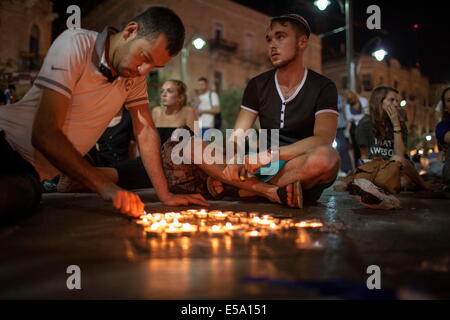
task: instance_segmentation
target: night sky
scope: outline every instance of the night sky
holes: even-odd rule
[[[444,5],[445,1],[436,1],[432,6],[430,1],[417,2],[408,0],[354,0],[354,13],[355,49],[358,53],[363,46],[375,36],[382,37],[383,45],[389,53],[389,57],[395,57],[405,66],[409,67],[414,66],[418,63],[423,74],[429,77],[431,82],[450,82],[450,46],[449,35],[450,31],[449,14]],[[345,24],[344,16],[340,11],[337,0],[330,0],[333,4],[324,12],[319,11],[313,4],[313,0],[273,0],[269,1],[253,0],[232,0],[271,16],[287,13],[299,13],[309,20],[314,33],[318,34],[330,31]],[[65,28],[65,10],[69,4],[79,4],[83,15],[97,5],[102,0],[96,1],[53,0],[55,11],[60,12],[60,18],[55,21],[54,28],[56,35]],[[324,38],[323,45],[324,60],[337,57],[341,54],[339,48],[345,43],[345,32]],[[367,15],[366,10],[370,4],[380,5],[382,17],[382,31],[377,31],[368,30],[366,26]],[[412,27],[418,23],[418,30]]]

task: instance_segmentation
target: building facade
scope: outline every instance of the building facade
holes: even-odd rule
[[[57,16],[53,11],[53,4],[48,0],[0,0],[0,78],[2,85],[11,83],[16,85],[20,96],[20,91],[26,91],[30,86],[36,75],[51,44],[52,34],[52,22]]]
[[[213,83],[216,90],[239,88],[243,89],[251,78],[271,68],[266,47],[265,36],[270,17],[249,8],[228,0],[105,0],[84,17],[82,21],[82,28],[100,31],[105,25],[109,25],[120,28],[132,18],[151,6],[160,5],[169,7],[180,16],[186,26],[186,62],[185,66],[186,74],[185,81],[190,89],[196,88],[198,77],[206,77]],[[317,72],[322,72],[321,57],[321,41],[319,37],[313,34],[310,39],[305,58],[307,66]],[[171,78],[180,79],[182,72],[182,54],[180,54],[162,69],[158,71],[160,81]],[[201,50],[196,50],[191,43],[197,36],[207,41],[206,47]]]
[[[420,70],[416,68],[406,68],[401,65],[398,60],[393,58],[387,61],[380,62],[369,56],[362,56],[358,59],[357,66],[357,90],[360,95],[369,98],[372,91],[376,86],[385,85],[390,86],[398,90],[402,100],[406,101],[405,109],[408,117],[408,126],[410,131],[410,135],[416,137],[422,137],[433,133],[437,120],[435,112],[435,106],[431,98],[430,84],[427,78],[421,74]],[[328,77],[335,82],[341,92],[347,89],[347,71],[345,59],[337,59],[323,64],[323,73]]]

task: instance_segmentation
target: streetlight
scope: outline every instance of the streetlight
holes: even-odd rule
[[[401,108],[402,107],[405,107],[407,105],[407,101],[406,100],[402,100],[400,103]]]
[[[429,143],[432,139],[432,136],[428,135],[427,134],[426,139]]]
[[[206,46],[207,42],[203,39],[200,37],[198,37],[191,41],[188,41],[188,44],[183,47],[181,51],[180,77],[181,81],[185,82],[186,77],[187,59],[189,55],[190,48],[191,44],[196,50],[201,50]]]
[[[206,41],[203,39],[199,37],[197,38],[196,39],[192,41],[192,45],[196,48],[195,49],[199,50],[203,49],[206,45]]]
[[[332,3],[328,0],[316,0],[314,3],[319,10],[323,11]]]
[[[353,25],[352,17],[353,15],[353,0],[345,0],[345,6],[342,0],[337,0],[341,10],[341,12],[345,14],[346,25],[345,26],[332,31],[325,35],[334,34],[346,30],[346,55],[348,74],[348,88],[353,91],[356,91],[356,68],[354,60]],[[330,0],[317,0],[313,3],[319,10],[323,11],[327,8],[330,3]]]
[[[384,60],[385,57],[388,53],[383,49],[379,49],[372,53],[372,55],[376,60],[380,62]]]
[[[357,58],[356,67],[356,74],[360,74],[361,62],[361,58],[366,52],[367,54],[371,51],[368,50],[370,47],[375,48],[370,55],[380,62],[383,61],[387,54],[389,53],[381,47],[382,39],[379,37],[375,37],[366,42],[365,44],[362,48],[360,54],[361,55]]]

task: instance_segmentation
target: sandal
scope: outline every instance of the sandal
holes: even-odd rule
[[[301,185],[300,181],[296,181],[298,182],[293,183],[293,196],[295,204],[295,207],[302,208],[303,208],[303,197]],[[277,191],[277,194],[282,204],[283,204],[291,208],[292,208],[288,203],[288,197],[287,186],[283,187],[279,187]]]

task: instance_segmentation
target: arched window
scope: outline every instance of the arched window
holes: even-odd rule
[[[39,55],[39,47],[40,31],[38,26],[34,25],[32,26],[29,42],[29,50],[30,54],[37,56]]]
[[[39,56],[40,30],[37,25],[33,25],[32,29],[31,30],[29,41],[29,51],[30,61],[29,65],[31,70],[35,70],[39,69],[40,65]]]

